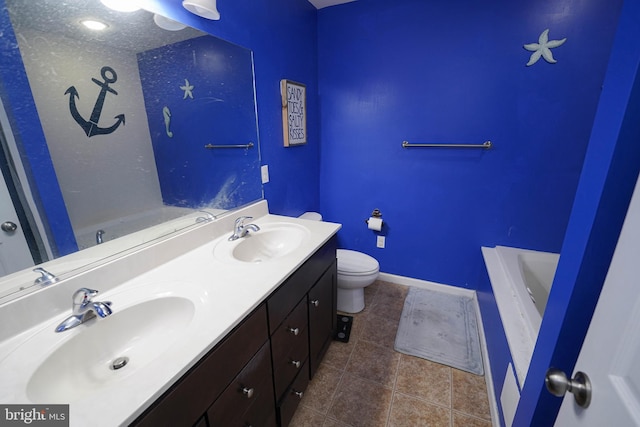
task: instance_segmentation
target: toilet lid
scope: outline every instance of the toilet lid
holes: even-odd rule
[[[338,249],[337,252],[337,269],[339,273],[350,275],[363,275],[372,273],[378,271],[379,267],[378,261],[372,257],[366,254],[352,250]]]

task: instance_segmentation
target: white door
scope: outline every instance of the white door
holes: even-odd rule
[[[640,426],[640,188],[638,180],[606,279],[574,371],[586,373],[590,379],[592,388],[591,404],[585,409],[579,407],[571,394],[566,393],[555,426],[562,427]]]
[[[2,173],[0,173],[0,277],[35,265],[33,260],[17,215],[11,199]]]

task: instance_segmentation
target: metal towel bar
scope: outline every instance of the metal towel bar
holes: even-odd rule
[[[254,146],[254,142],[249,142],[248,144],[230,145],[218,145],[208,144],[203,147],[207,149],[230,148],[250,148]]]
[[[479,148],[488,149],[492,147],[492,141],[486,141],[482,144],[428,144],[410,143],[407,141],[402,141],[402,148],[419,147],[423,147],[446,148]]]

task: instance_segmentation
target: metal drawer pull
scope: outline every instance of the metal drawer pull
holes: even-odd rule
[[[254,389],[252,388],[243,387],[242,392],[247,398],[251,398],[252,397],[254,393]]]
[[[311,300],[310,303],[312,305],[315,307],[318,307],[319,305],[319,300],[315,299],[317,300]]]
[[[292,393],[295,395],[299,398],[302,399],[302,398],[304,394],[302,391],[297,391],[294,389],[293,388]]]
[[[300,331],[299,332],[299,328],[294,328],[290,327],[289,330],[292,334],[297,336],[298,335]]]
[[[301,362],[300,361],[292,360],[291,359],[290,364],[291,364],[297,368],[300,368],[301,364]]]

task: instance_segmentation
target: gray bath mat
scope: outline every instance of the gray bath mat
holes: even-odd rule
[[[395,342],[395,349],[402,353],[419,357],[479,375],[484,374],[474,302],[472,298],[411,287],[406,298]]]

